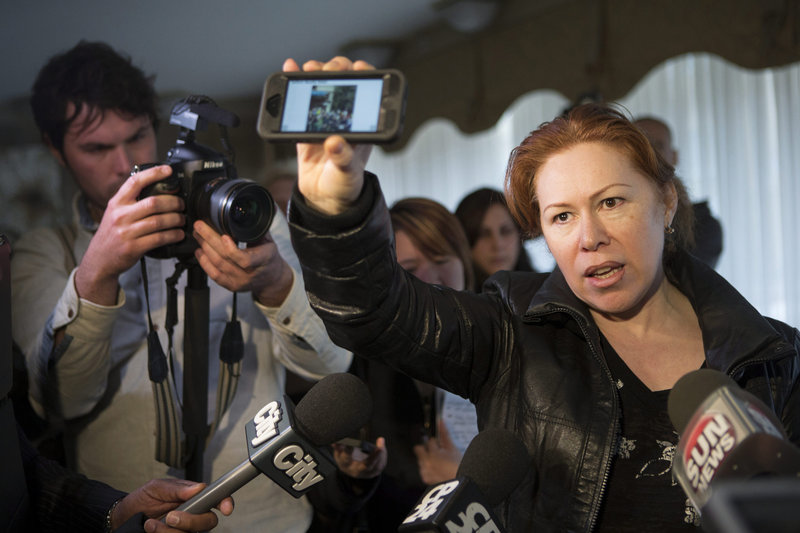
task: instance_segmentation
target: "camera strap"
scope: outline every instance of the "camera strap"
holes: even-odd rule
[[[180,423],[181,407],[176,393],[177,387],[174,372],[174,349],[173,338],[174,326],[178,323],[177,303],[178,299],[177,282],[186,267],[180,262],[176,263],[175,272],[166,280],[167,292],[167,304],[165,326],[168,339],[168,347],[169,359],[165,355],[152,322],[148,290],[148,283],[144,256],[141,262],[149,331],[147,339],[148,349],[148,370],[153,389],[156,415],[156,440],[155,459],[172,467],[183,468],[186,460],[183,453],[184,439]],[[220,344],[220,366],[214,420],[209,429],[207,440],[211,439],[233,400],[237,389],[244,349],[243,337],[240,323],[237,318],[237,294],[233,293],[232,319],[226,324]]]
[[[220,369],[217,387],[215,418],[209,430],[209,439],[215,432],[222,418],[232,402],[236,392],[241,370],[241,363],[244,353],[244,342],[240,323],[237,317],[237,293],[233,291],[232,312],[231,320],[226,324],[220,344]]]
[[[167,360],[152,322],[149,299],[148,282],[145,259],[143,256],[141,262],[142,277],[147,310],[148,328],[147,342],[148,354],[148,371],[151,382],[154,397],[156,421],[155,434],[156,439],[155,454],[155,459],[172,467],[183,468],[183,440],[180,426],[179,411],[176,407],[178,403],[174,381],[174,374],[172,370],[172,328],[177,317],[170,317],[170,302],[171,296],[168,291],[168,297],[166,327],[168,331],[170,359]],[[178,275],[183,271],[179,263],[175,268]],[[171,318],[175,321],[171,324]]]

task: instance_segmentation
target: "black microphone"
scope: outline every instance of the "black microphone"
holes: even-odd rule
[[[274,401],[264,406],[245,427],[249,458],[216,480],[199,493],[176,509],[196,514],[206,512],[260,474],[265,474],[292,496],[299,498],[320,482],[335,474],[337,467],[327,446],[357,431],[369,421],[372,409],[372,400],[366,385],[356,376],[344,372],[326,376],[312,387],[294,408],[287,396],[283,402]]]
[[[760,400],[737,385],[730,377],[716,370],[701,369],[686,374],[677,381],[668,397],[668,414],[680,437],[673,463],[673,473],[697,510],[701,512],[713,495],[713,488],[732,481],[741,481],[763,476],[797,476],[800,472],[800,450],[789,441],[777,416]]]
[[[530,467],[530,457],[524,444],[513,432],[500,428],[488,428],[475,436],[465,451],[454,480],[441,483],[429,488],[397,530],[401,533],[420,532],[436,532],[463,533],[479,531],[483,533],[502,533],[499,521],[489,509],[504,501],[524,478]]]

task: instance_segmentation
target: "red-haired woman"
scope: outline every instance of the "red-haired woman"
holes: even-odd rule
[[[670,471],[678,436],[667,415],[666,396],[681,376],[705,366],[725,373],[775,411],[792,443],[800,443],[800,336],[796,329],[762,316],[716,272],[684,251],[684,243],[691,233],[691,212],[686,194],[671,168],[622,112],[588,103],[532,132],[510,156],[505,197],[526,233],[543,235],[558,267],[550,274],[508,272],[495,276],[480,295],[427,285],[406,275],[393,260],[391,227],[376,177],[364,171],[369,147],[348,145],[341,137],[330,137],[322,145],[298,145],[299,193],[294,196],[293,242],[304,266],[306,287],[332,338],[359,356],[377,358],[419,379],[469,398],[476,405],[479,427],[502,426],[518,434],[531,454],[526,477],[499,510],[509,531],[696,531],[697,517]],[[324,65],[325,69],[369,68],[363,63],[337,58]],[[323,63],[308,62],[305,69],[323,68]],[[291,60],[284,67],[298,68]]]

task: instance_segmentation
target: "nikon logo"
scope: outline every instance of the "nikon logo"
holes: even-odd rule
[[[223,168],[224,166],[224,162],[218,161],[204,161],[203,164],[203,169],[208,169]]]

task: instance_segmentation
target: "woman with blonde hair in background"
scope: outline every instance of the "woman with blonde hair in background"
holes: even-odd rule
[[[348,482],[353,487],[374,491],[361,509],[350,505],[335,507],[337,492],[314,497],[313,501],[316,511],[312,532],[349,532],[354,530],[374,532],[395,531],[428,486],[455,478],[457,469],[464,450],[477,432],[475,407],[465,399],[423,382],[413,379],[378,361],[360,358],[353,361],[350,371],[366,382],[373,397],[373,416],[368,426],[362,429],[361,438],[386,446],[387,462],[381,476],[374,481],[374,486],[363,480]],[[413,197],[397,201],[390,210],[397,262],[406,272],[427,283],[458,290],[472,290],[475,286],[469,246],[460,224],[454,215],[442,205],[432,199]],[[351,498],[359,506],[364,499]]]

